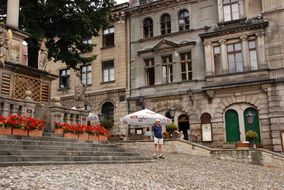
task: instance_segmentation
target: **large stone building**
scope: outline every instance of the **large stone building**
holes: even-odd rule
[[[131,86],[129,99],[131,112],[142,107],[146,107],[167,116],[172,107],[176,107],[176,113],[174,119],[181,129],[189,127],[190,140],[199,142],[212,147],[221,147],[224,142],[245,141],[245,133],[249,130],[253,130],[259,134],[258,142],[266,148],[276,151],[283,151],[284,109],[284,93],[283,74],[284,64],[283,60],[284,52],[283,32],[284,1],[252,0],[173,0],[143,1],[133,0],[127,10],[129,16],[130,30],[130,82]]]
[[[86,110],[100,115],[104,117],[104,121],[111,125],[115,124],[112,129],[112,133],[125,134],[127,133],[125,126],[121,125],[119,121],[120,117],[128,113],[126,100],[128,80],[127,75],[127,67],[128,45],[126,41],[127,37],[127,24],[125,15],[123,10],[128,7],[127,3],[116,6],[112,11],[111,18],[112,23],[105,30],[101,31],[100,36],[96,37],[91,37],[84,42],[88,43],[95,44],[93,51],[87,54],[97,55],[96,59],[88,65],[82,66],[80,68],[82,82],[87,85],[87,89],[85,93],[85,106]],[[48,71],[59,76],[59,78],[52,83],[51,90],[53,97],[60,97],[62,105],[71,108],[75,106],[74,93],[74,81],[76,76],[74,70],[68,69],[64,63],[56,62],[49,62],[47,66]]]
[[[144,129],[131,126],[120,125],[119,118],[124,114],[146,108],[170,117],[170,110],[176,110],[173,119],[180,129],[189,133],[189,140],[201,143],[211,147],[222,147],[223,143],[242,141],[246,140],[245,133],[250,130],[256,131],[259,137],[258,142],[265,148],[277,151],[283,151],[284,132],[284,64],[283,60],[284,52],[283,36],[284,32],[284,2],[277,0],[133,0],[128,4],[123,4],[116,7],[113,12],[113,24],[100,37],[92,38],[92,42],[97,44],[93,53],[98,54],[97,59],[87,68],[82,67],[83,79],[87,84],[90,80],[92,85],[88,86],[86,106],[90,105],[93,112],[113,116],[115,123],[114,131],[121,134],[134,134]],[[66,71],[63,64],[59,67],[50,64],[49,68],[60,76],[59,80],[52,85],[53,96],[60,96],[65,105],[72,105],[72,86],[65,86],[65,82],[72,79],[73,75]],[[102,39],[110,34],[114,34],[114,46],[109,47]],[[87,70],[92,76],[88,78]]]

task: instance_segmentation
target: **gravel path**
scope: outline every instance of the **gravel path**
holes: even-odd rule
[[[39,189],[56,190],[90,190],[88,189],[101,190],[115,189],[122,190],[152,190],[162,190],[166,189],[173,190],[191,189],[198,190],[232,189],[239,190],[243,189],[260,190],[284,190],[284,171],[277,168],[269,168],[260,166],[237,163],[201,157],[177,154],[168,154],[164,160],[159,159],[155,163],[131,164],[111,164],[107,165],[103,164],[83,165],[65,165],[9,167],[0,168],[0,189],[11,190],[35,190]]]

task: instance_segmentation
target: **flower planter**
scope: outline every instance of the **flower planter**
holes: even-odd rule
[[[0,135],[11,135],[12,133],[12,128],[0,128]]]
[[[28,130],[22,129],[13,129],[12,132],[13,135],[26,136],[28,136]]]
[[[89,140],[89,135],[87,134],[79,134],[79,139],[82,140]]]
[[[29,130],[29,134],[28,132],[29,136],[37,137],[41,137],[43,132],[42,130]]]
[[[77,139],[78,138],[78,134],[70,133],[64,133],[64,138],[72,138]]]
[[[238,142],[237,144],[237,148],[240,149],[249,149],[250,145],[251,147],[250,143]]]
[[[99,141],[107,141],[107,137],[102,135],[99,135],[98,138]]]
[[[54,133],[56,134],[63,135],[64,130],[62,128],[58,128],[56,129],[55,129]]]
[[[97,135],[89,135],[89,140],[96,141],[100,140],[99,139],[99,136]]]

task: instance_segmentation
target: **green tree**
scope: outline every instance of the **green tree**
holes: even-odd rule
[[[47,42],[46,44],[49,49],[49,53],[48,58],[52,57],[55,61],[60,60],[66,63],[67,66],[75,69],[78,63],[87,63],[95,59],[95,55],[89,56],[82,56],[82,53],[91,51],[93,47],[91,44],[85,44],[83,41],[93,36],[97,36],[100,30],[108,25],[110,12],[115,3],[114,0],[21,0],[20,5],[21,9],[20,14],[20,24],[19,28],[31,34],[30,39],[27,39],[30,48],[36,53],[38,48],[38,44],[37,41],[42,38],[46,38]],[[1,0],[0,5],[0,14],[4,14],[6,10],[5,5],[8,0]]]

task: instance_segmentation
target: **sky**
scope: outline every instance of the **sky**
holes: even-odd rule
[[[128,0],[116,0],[116,1],[118,4],[128,2]]]

